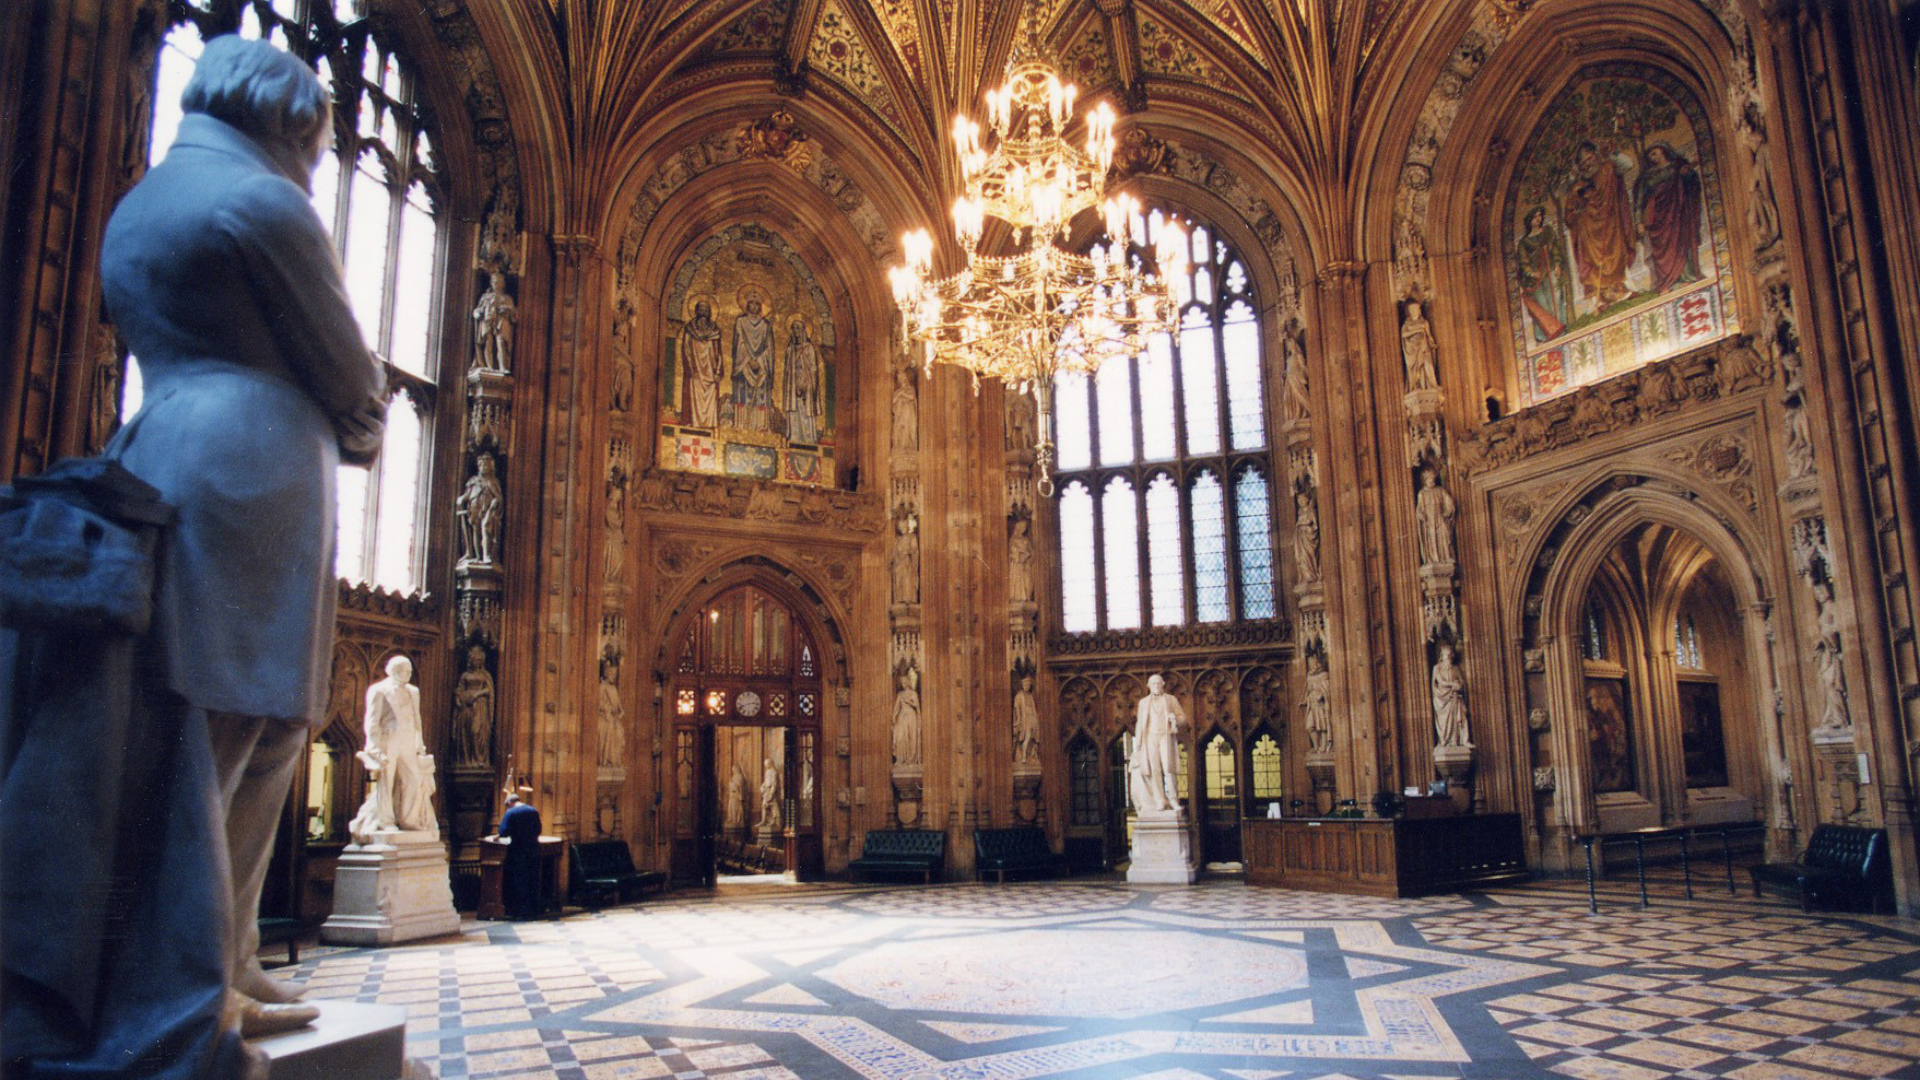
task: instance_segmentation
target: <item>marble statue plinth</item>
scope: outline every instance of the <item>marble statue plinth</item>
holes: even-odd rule
[[[460,920],[452,901],[447,853],[435,831],[376,831],[373,843],[349,845],[340,856],[336,867],[334,911],[319,930],[322,942],[355,945],[386,945],[459,932]]]
[[[320,1017],[311,1025],[286,1033],[250,1040],[250,1044],[268,1057],[268,1080],[396,1080],[406,1074],[405,1045],[406,1008],[400,1006],[369,1004],[350,1001],[316,999],[309,1002],[320,1010]]]
[[[1185,811],[1169,814],[1141,814],[1134,823],[1130,866],[1127,872],[1127,882],[1141,884],[1191,884],[1197,879],[1198,866],[1193,850]]]

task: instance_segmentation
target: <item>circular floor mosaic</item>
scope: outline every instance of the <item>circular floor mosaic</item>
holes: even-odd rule
[[[819,972],[819,976],[852,993],[897,1010],[1129,1019],[1171,1010],[1219,1004],[1304,986],[1308,972],[1299,952],[1177,931],[1097,932],[1050,930],[1008,932],[884,944]]]

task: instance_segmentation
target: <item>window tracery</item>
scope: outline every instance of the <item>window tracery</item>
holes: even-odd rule
[[[1062,375],[1055,383],[1063,630],[1068,634],[1274,618],[1278,615],[1274,585],[1271,490],[1265,459],[1269,436],[1258,309],[1247,267],[1234,250],[1203,225],[1191,228],[1192,260],[1186,275],[1172,284],[1182,307],[1179,331],[1153,338],[1145,351],[1125,362],[1108,362],[1094,376]],[[1150,242],[1165,217],[1157,211],[1135,223],[1134,233]]]
[[[173,4],[173,22],[158,56],[149,161],[157,163],[171,145],[181,120],[179,100],[206,39],[233,32],[284,47],[311,64],[332,92],[334,141],[313,177],[313,205],[342,258],[346,287],[368,347],[383,359],[394,395],[381,455],[372,468],[340,467],[336,571],[346,581],[410,594],[422,588],[426,500],[423,496],[431,457],[439,392],[439,332],[434,301],[443,263],[440,209],[445,190],[412,71],[349,0],[277,0],[273,4]],[[136,358],[129,358],[121,415],[137,412],[144,393]]]

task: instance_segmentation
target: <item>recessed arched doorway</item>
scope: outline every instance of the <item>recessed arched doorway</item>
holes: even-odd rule
[[[731,586],[700,605],[677,631],[665,690],[674,734],[672,872],[677,881],[710,883],[723,875],[782,874],[804,880],[821,876],[823,852],[819,790],[823,689],[820,649],[807,625],[786,600],[761,584],[748,583]]]

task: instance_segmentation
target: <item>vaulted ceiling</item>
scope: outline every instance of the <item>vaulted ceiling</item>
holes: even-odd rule
[[[1258,142],[1277,168],[1292,175],[1305,216],[1314,217],[1351,197],[1357,153],[1384,97],[1406,71],[1406,44],[1423,36],[1441,13],[1473,6],[1410,0],[839,0],[524,0],[475,17],[512,36],[529,75],[543,84],[561,202],[585,207],[645,146],[647,125],[665,109],[718,86],[759,84],[775,93],[823,98],[857,122],[905,168],[927,178],[936,197],[953,174],[947,131],[954,113],[976,110],[982,89],[996,84],[1027,19],[1037,19],[1045,45],[1088,98],[1104,95],[1127,111],[1147,110],[1169,117],[1213,117]]]

